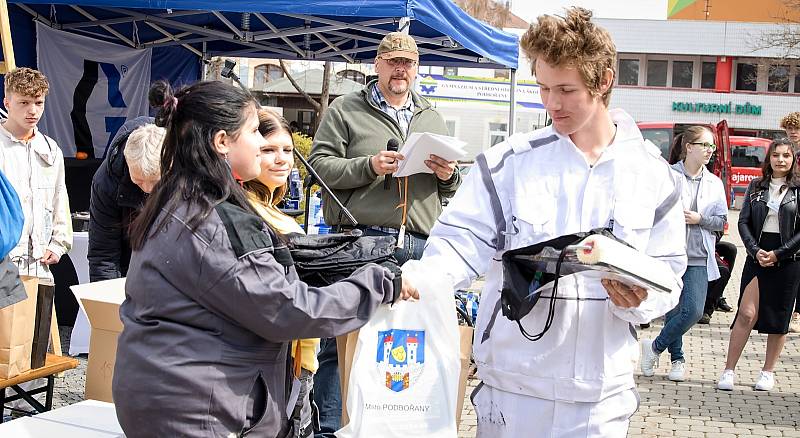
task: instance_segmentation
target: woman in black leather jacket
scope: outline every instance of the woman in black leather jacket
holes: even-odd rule
[[[717,388],[732,391],[735,377],[734,370],[752,329],[768,334],[765,364],[753,389],[769,391],[774,387],[774,368],[785,342],[796,294],[794,286],[800,278],[800,257],[797,253],[800,248],[800,230],[798,222],[798,197],[800,193],[800,176],[797,172],[795,154],[790,141],[782,139],[772,142],[762,167],[762,178],[752,181],[747,190],[739,219],[738,227],[747,255],[741,278],[739,308],[731,332],[725,369],[720,378]]]

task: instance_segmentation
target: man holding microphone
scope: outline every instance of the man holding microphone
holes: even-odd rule
[[[385,35],[378,48],[374,66],[378,77],[359,91],[342,96],[333,101],[325,114],[315,135],[309,162],[359,222],[358,227],[368,235],[390,235],[398,237],[398,248],[395,255],[400,263],[420,257],[430,230],[442,210],[442,199],[452,197],[461,181],[456,163],[431,154],[426,164],[434,173],[423,173],[395,179],[390,177],[404,157],[396,150],[413,132],[448,133],[443,119],[430,103],[413,90],[419,59],[418,47],[412,37],[399,31]],[[339,426],[340,405],[324,394],[338,393],[336,373],[336,352],[334,340],[323,340],[319,357],[320,369],[315,378],[315,400],[319,406],[323,433],[320,437],[329,437]],[[354,227],[327,194],[323,194],[326,224],[345,230]]]

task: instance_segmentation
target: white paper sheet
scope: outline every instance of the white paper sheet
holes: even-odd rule
[[[434,173],[424,162],[429,159],[430,155],[436,155],[446,160],[451,161],[461,159],[467,154],[463,149],[466,143],[454,137],[430,133],[411,133],[399,151],[404,157],[393,177],[402,177],[420,173]]]

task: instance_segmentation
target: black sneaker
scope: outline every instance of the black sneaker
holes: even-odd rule
[[[727,303],[725,298],[723,297],[718,300],[716,305],[716,309],[723,312],[732,312],[733,308]]]
[[[704,313],[697,323],[700,324],[709,324],[710,322],[711,317],[709,314],[705,313]]]

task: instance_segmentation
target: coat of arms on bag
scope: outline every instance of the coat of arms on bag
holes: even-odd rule
[[[385,386],[395,392],[401,392],[414,384],[421,374],[424,367],[425,330],[405,330],[393,329],[378,332],[377,364],[380,375],[385,376]]]

